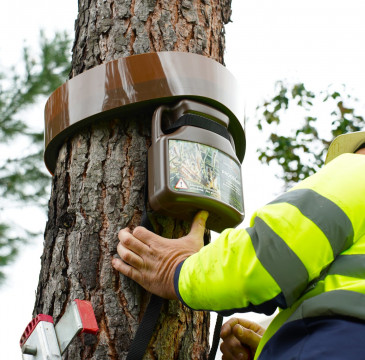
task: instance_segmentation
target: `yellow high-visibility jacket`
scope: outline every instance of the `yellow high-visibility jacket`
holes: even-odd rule
[[[256,212],[251,219],[250,227],[246,229],[226,229],[215,241],[188,258],[180,264],[175,274],[175,289],[181,301],[191,308],[217,311],[227,315],[236,312],[256,311],[271,314],[278,308],[281,310],[270,326],[261,342],[256,358],[267,341],[284,322],[306,317],[327,316],[347,316],[365,320],[365,155],[343,154],[325,166],[316,174],[308,178]]]

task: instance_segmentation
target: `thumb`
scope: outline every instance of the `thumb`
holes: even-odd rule
[[[195,216],[193,221],[189,235],[190,236],[194,238],[197,238],[202,239],[204,235],[205,229],[206,221],[209,215],[210,214],[206,211],[199,211]]]

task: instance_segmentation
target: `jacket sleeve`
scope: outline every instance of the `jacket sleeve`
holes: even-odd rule
[[[180,300],[193,309],[218,311],[224,314],[252,311],[270,314],[278,307],[285,308],[293,304],[301,295],[312,281],[318,278],[323,270],[332,263],[335,257],[351,245],[354,235],[353,227],[341,201],[337,201],[322,189],[328,189],[325,179],[331,177],[330,168],[318,173],[256,212],[251,220],[250,227],[246,229],[227,229],[213,242],[182,262],[175,272],[175,289]]]
[[[255,255],[255,250],[247,230],[240,230],[228,229],[222,233],[218,239],[205,247],[199,252],[190,257],[180,264],[175,274],[175,289],[181,301],[186,305],[196,310],[212,310],[221,312],[225,315],[241,311],[256,311],[268,314],[272,313],[278,305],[272,304],[281,292],[280,288],[271,275],[263,266]]]

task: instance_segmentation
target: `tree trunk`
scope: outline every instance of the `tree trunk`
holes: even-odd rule
[[[49,205],[49,217],[46,228],[41,270],[34,312],[52,315],[56,321],[61,317],[70,301],[76,298],[88,300],[92,303],[100,330],[97,336],[86,335],[74,340],[63,359],[124,359],[149,300],[149,295],[134,282],[113,270],[110,260],[116,255],[117,233],[122,228],[139,226],[143,207],[143,191],[147,150],[150,142],[150,125],[152,113],[145,112],[107,122],[102,122],[84,129],[68,140],[60,150]],[[198,53],[212,58],[222,63],[224,48],[224,24],[229,21],[231,0],[79,0],[79,12],[75,27],[76,34],[73,52],[71,76],[75,76],[101,63],[135,54],[158,51],[181,51]],[[176,301],[168,301],[164,306],[144,359],[206,359],[209,351],[209,314],[189,310]],[[189,224],[165,218],[158,217],[159,231],[165,237],[182,237],[189,229]]]

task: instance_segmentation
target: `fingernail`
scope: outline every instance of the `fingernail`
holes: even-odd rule
[[[202,211],[201,212],[201,216],[204,220],[208,220],[207,219],[209,215],[210,214],[206,211],[204,210]]]
[[[237,331],[239,336],[242,336],[243,334],[243,327],[241,325],[237,324],[236,327],[237,325],[238,329]]]

